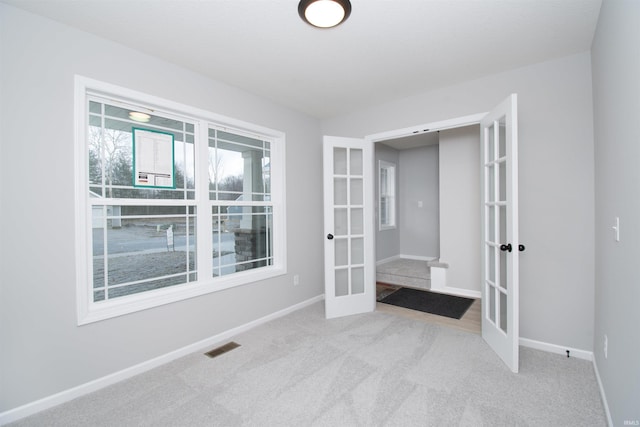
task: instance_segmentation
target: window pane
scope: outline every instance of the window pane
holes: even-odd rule
[[[210,188],[210,200],[263,201],[270,201],[270,146],[269,142],[218,130],[209,129],[209,166]]]
[[[351,196],[350,205],[362,205],[364,202],[364,197],[363,180],[359,178],[353,178],[349,180],[351,185],[350,192],[350,198]]]
[[[335,266],[344,266],[348,264],[348,239],[335,239]]]
[[[345,175],[347,172],[347,149],[342,147],[334,147],[334,175]]]
[[[195,231],[195,208],[181,206],[128,206],[107,205],[93,207],[93,237],[92,242],[93,260],[94,298],[109,299],[188,282],[193,279],[192,273],[196,272]]]
[[[362,208],[355,208],[350,210],[351,212],[351,234],[364,234],[364,214]]]
[[[350,175],[363,175],[363,155],[361,149],[350,149]]]
[[[379,186],[378,205],[379,225],[382,227],[391,227],[395,226],[395,165],[385,161],[379,161]]]
[[[342,235],[346,235],[348,232],[348,224],[347,209],[334,209],[334,234],[337,236]]]
[[[229,205],[227,206],[214,207],[213,216],[214,223],[219,225],[213,229],[213,277],[222,276],[241,271],[272,265],[273,261],[272,239],[273,235],[273,222],[271,206],[235,206]]]
[[[364,293],[364,267],[356,267],[351,270],[352,286],[352,294],[359,294]]]
[[[349,269],[340,269],[335,271],[335,296],[344,296],[349,294]]]
[[[347,205],[347,178],[334,178],[334,205]]]
[[[351,238],[351,264],[364,264],[364,238]]]
[[[195,176],[194,172],[195,162],[193,124],[187,123],[166,117],[148,114],[148,120],[144,122],[133,120],[130,115],[134,110],[122,107],[90,101],[89,106],[90,110],[88,132],[89,183],[92,197],[162,199],[195,199]],[[132,131],[133,127],[170,133],[174,138],[174,153],[175,189],[133,188],[133,150]]]
[[[379,206],[380,224],[384,226],[389,224],[388,217],[388,199],[385,197],[381,197],[380,201]]]
[[[500,317],[500,328],[506,333],[508,332],[507,327],[507,309],[508,305],[507,300],[507,295],[501,292],[499,292],[500,298],[499,297]]]

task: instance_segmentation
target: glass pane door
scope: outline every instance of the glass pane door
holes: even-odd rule
[[[325,179],[325,227],[326,231],[325,250],[325,300],[327,317],[334,317],[366,311],[372,311],[375,306],[375,281],[372,237],[373,229],[373,206],[372,199],[367,190],[371,186],[372,168],[371,147],[362,140],[345,138],[325,137],[324,171]]]

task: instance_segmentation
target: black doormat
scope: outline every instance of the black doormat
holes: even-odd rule
[[[400,289],[381,299],[380,302],[401,307],[456,319],[460,319],[475,300],[467,298],[408,288],[400,288]]]

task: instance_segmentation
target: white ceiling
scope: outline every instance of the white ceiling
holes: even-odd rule
[[[592,40],[602,0],[351,0],[353,7],[351,17],[341,26],[326,30],[316,29],[302,22],[297,13],[298,0],[0,0],[4,2],[148,53],[318,118],[328,118],[369,106],[486,75],[588,50]]]

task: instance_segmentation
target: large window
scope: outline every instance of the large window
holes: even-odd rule
[[[284,273],[284,136],[280,133],[134,92],[78,77],[76,81],[76,161],[78,221],[77,229],[78,265],[78,312],[80,324],[98,320],[262,279]]]

